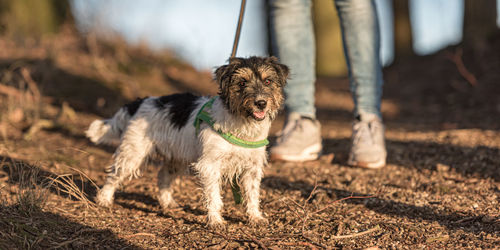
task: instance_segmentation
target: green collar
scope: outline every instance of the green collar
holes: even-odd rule
[[[230,133],[223,133],[222,131],[214,129],[214,121],[209,112],[204,109],[211,108],[213,103],[218,96],[213,97],[207,102],[202,106],[195,118],[194,125],[196,129],[196,134],[199,134],[200,126],[203,121],[210,125],[211,128],[213,129],[222,137],[227,141],[235,145],[247,148],[257,148],[265,146],[269,144],[269,141],[266,139],[258,141],[247,141],[237,137]]]

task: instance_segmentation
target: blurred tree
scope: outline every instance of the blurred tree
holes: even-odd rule
[[[3,34],[7,34],[16,37],[39,37],[44,34],[57,32],[62,23],[72,19],[68,1],[64,0],[0,0],[0,32]]]
[[[496,26],[497,10],[496,3],[498,1],[492,0],[465,0],[464,17],[464,37],[463,41],[466,43],[470,42],[474,43],[482,41],[486,38],[498,31],[498,27]]]
[[[393,0],[394,19],[394,23],[395,53],[395,61],[401,59],[401,57],[405,57],[414,55],[412,44],[411,24],[410,23],[409,7],[408,0]]]
[[[332,0],[313,0],[314,25],[316,38],[316,70],[318,75],[327,76],[345,76],[347,73],[347,69],[343,51],[341,33],[339,20]]]

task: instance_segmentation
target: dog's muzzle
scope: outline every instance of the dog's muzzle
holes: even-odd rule
[[[252,116],[257,120],[262,120],[265,118],[266,114],[267,101],[262,99],[261,99],[254,101],[254,105],[259,109],[252,112]]]

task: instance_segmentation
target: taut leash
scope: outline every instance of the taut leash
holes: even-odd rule
[[[238,45],[240,36],[243,19],[245,9],[246,1],[247,0],[242,0],[240,8],[240,11],[237,26],[236,32],[231,55],[231,58],[234,58],[236,55]]]

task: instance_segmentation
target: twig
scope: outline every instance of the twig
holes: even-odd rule
[[[212,231],[212,230],[205,229],[206,231],[221,237],[227,241],[233,240],[233,239],[223,234],[216,231]]]
[[[328,249],[332,248],[328,246],[315,241],[306,235],[306,224],[308,220],[311,216],[322,212],[330,208],[335,204],[342,201],[350,199],[363,199],[376,197],[375,195],[363,196],[354,196],[351,192],[351,195],[334,201],[330,203],[324,207],[311,212],[307,208],[307,204],[312,198],[314,194],[318,187],[316,178],[315,180],[315,184],[313,189],[307,198],[302,205],[295,201],[291,199],[289,199],[298,209],[291,209],[288,203],[285,203],[288,208],[293,211],[298,218],[300,218],[302,224],[300,236],[311,243],[313,244],[308,246],[315,249],[314,245],[323,248]],[[339,239],[356,237],[361,236],[380,229],[378,225],[377,226],[364,232],[348,235],[332,236],[333,239]],[[299,208],[303,212],[300,213],[298,212]],[[281,243],[287,245],[291,245],[288,243]]]
[[[27,83],[29,88],[31,91],[35,102],[38,103],[40,99],[41,95],[36,83],[32,78],[28,69],[24,67],[22,67],[20,71],[24,79]]]
[[[27,95],[20,90],[16,88],[0,83],[0,94],[7,95],[5,96],[10,96],[21,99],[22,98],[26,96]],[[49,103],[53,102],[53,98],[51,97],[41,96],[40,98],[45,102]],[[34,102],[35,98],[33,95],[29,95],[29,93],[26,98],[28,98],[28,101]]]
[[[303,209],[304,211],[307,204],[310,200],[314,194],[318,186],[317,182],[317,178],[315,176],[315,183],[313,189],[310,193],[308,197],[304,202],[303,207]]]
[[[287,200],[291,201],[292,203],[303,211],[305,211],[303,206],[301,205],[297,202],[287,197]]]
[[[342,234],[344,226],[344,222],[341,222],[338,226],[336,235],[338,236]]]
[[[316,214],[321,212],[331,207],[335,204],[341,201],[347,200],[350,199],[363,199],[376,197],[375,195],[365,196],[354,196],[351,194],[350,196],[339,199],[332,202],[326,206],[313,212],[313,214]]]
[[[301,236],[305,239],[309,241],[313,244],[317,246],[321,247],[325,249],[330,249],[332,248],[325,245],[315,241],[310,238],[304,234],[304,233],[303,231]]]
[[[156,237],[156,235],[151,233],[138,233],[130,235],[123,236],[127,238],[128,238],[140,236],[145,236]]]
[[[83,239],[81,237],[77,237],[77,238],[61,242],[54,246],[49,249],[58,249],[70,244],[78,240],[79,240]]]
[[[481,216],[469,216],[471,217],[466,217],[461,219],[454,222],[451,223],[453,224],[458,224],[462,223],[467,222],[481,218]]]
[[[1,84],[0,85],[0,93],[9,96],[14,96],[20,98],[23,96],[23,95],[21,91],[13,87]]]
[[[462,59],[463,52],[463,48],[458,48],[455,53],[450,53],[449,51],[446,55],[447,58],[455,64],[460,75],[472,86],[476,86],[478,82],[476,78],[466,67]]]
[[[297,209],[292,209],[288,203],[284,203],[289,209],[290,210],[295,213],[295,215],[299,218],[303,216],[299,215],[297,211],[295,210]],[[289,199],[287,200],[294,201],[290,199]],[[294,204],[298,205],[297,203]],[[300,209],[300,206],[299,207]]]
[[[240,231],[248,237],[261,248],[266,250],[268,249],[263,242],[262,242],[253,236],[245,232],[240,228]]]
[[[27,140],[31,140],[36,133],[43,129],[48,129],[56,127],[57,125],[54,121],[45,119],[39,119],[31,125],[29,129],[24,135],[24,139]]]
[[[170,232],[165,231],[165,234],[169,237],[171,237],[179,235],[183,235],[188,234],[194,231],[200,229],[198,228],[193,228],[184,232],[179,232],[174,234],[168,233]]]
[[[344,239],[357,237],[365,235],[375,231],[377,231],[381,229],[379,225],[376,225],[375,227],[365,231],[353,234],[348,235],[332,236],[331,235],[331,239]]]
[[[279,245],[294,246],[299,245],[308,247],[312,249],[312,250],[316,250],[317,249],[315,245],[311,243],[307,242],[300,241],[296,242],[280,242],[282,241],[276,243]]]

